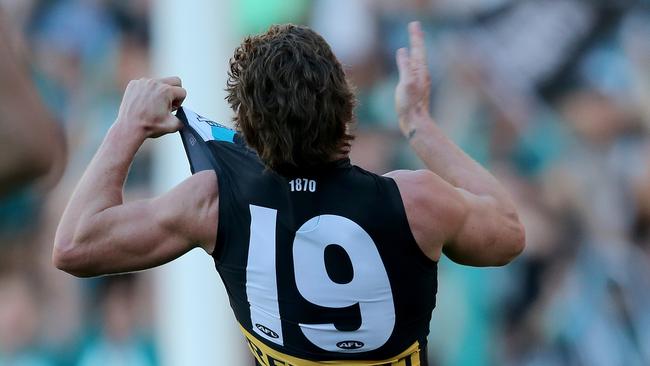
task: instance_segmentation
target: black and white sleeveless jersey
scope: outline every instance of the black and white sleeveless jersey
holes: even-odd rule
[[[344,159],[314,169],[298,171],[281,175],[265,168],[255,152],[248,148],[236,132],[182,108],[176,115],[186,123],[181,133],[193,172],[209,169],[216,170],[219,189],[219,215],[214,262],[227,290],[231,306],[258,365],[310,365],[329,364],[352,365],[426,365],[426,341],[437,288],[437,265],[421,252],[411,233],[399,191],[394,180],[367,172]]]

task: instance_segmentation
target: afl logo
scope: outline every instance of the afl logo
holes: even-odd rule
[[[256,323],[255,326],[258,329],[266,335],[272,338],[279,338],[278,334],[272,330],[268,328],[263,325]]]
[[[342,341],[337,343],[336,346],[339,348],[346,350],[354,350],[362,348],[364,345],[364,343],[360,341],[350,340],[346,340],[348,341]]]

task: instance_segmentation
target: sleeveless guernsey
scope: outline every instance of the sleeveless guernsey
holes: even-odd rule
[[[219,215],[214,262],[227,290],[231,307],[258,365],[426,365],[426,342],[437,289],[437,265],[421,252],[411,233],[399,191],[394,180],[365,171],[344,159],[315,168],[278,173],[265,168],[255,152],[247,147],[238,133],[182,107],[176,114],[185,124],[181,134],[192,172],[211,169],[217,173],[219,192]]]

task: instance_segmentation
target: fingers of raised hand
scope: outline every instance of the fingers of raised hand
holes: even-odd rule
[[[419,22],[411,22],[408,27],[409,31],[410,47],[410,53],[411,67],[417,78],[421,80],[425,80],[429,78],[426,56],[426,49],[424,37],[424,33]]]
[[[409,56],[406,48],[399,48],[396,53],[396,61],[398,69],[400,80],[405,80],[411,78],[411,69]]]

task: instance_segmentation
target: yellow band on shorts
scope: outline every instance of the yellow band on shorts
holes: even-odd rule
[[[396,356],[384,360],[362,361],[357,360],[351,361],[340,360],[322,361],[317,362],[303,359],[288,355],[273,349],[264,344],[242,327],[240,326],[241,331],[245,336],[248,342],[249,348],[259,364],[266,366],[307,366],[330,365],[351,365],[374,366],[420,366],[420,345],[417,341],[403,352]]]

